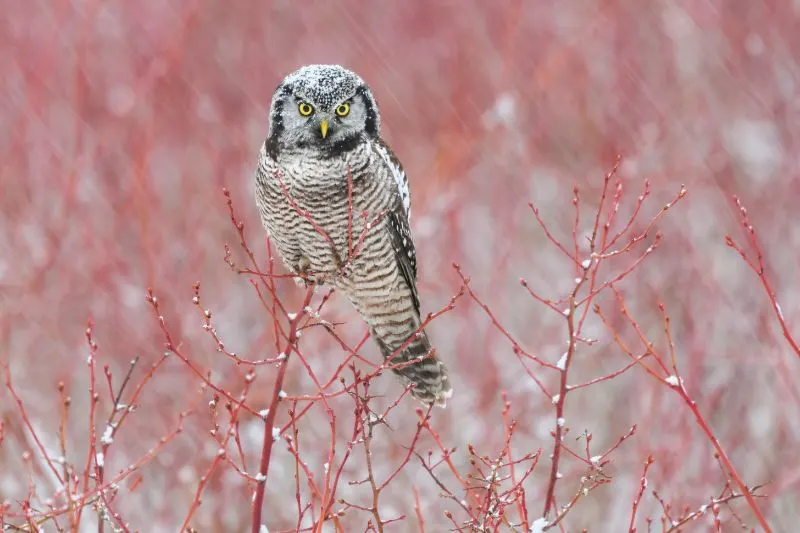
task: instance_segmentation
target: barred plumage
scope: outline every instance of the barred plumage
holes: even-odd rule
[[[391,359],[394,371],[404,380],[414,384],[411,393],[421,401],[443,406],[452,392],[446,369],[436,357],[425,332],[421,328],[420,307],[416,284],[416,256],[409,226],[410,201],[407,177],[400,163],[379,135],[380,119],[376,102],[370,90],[357,75],[339,66],[314,65],[302,68],[286,77],[276,90],[271,105],[269,135],[260,152],[256,174],[256,199],[263,224],[288,268],[297,273],[304,272],[316,280],[331,283],[347,296],[368,324],[384,356]]]

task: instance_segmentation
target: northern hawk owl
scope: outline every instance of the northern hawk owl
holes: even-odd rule
[[[371,90],[358,75],[342,67],[333,65],[309,65],[291,73],[278,85],[271,102],[268,136],[260,151],[255,179],[256,200],[263,224],[288,269],[315,282],[327,282],[346,295],[367,323],[385,358],[404,382],[413,384],[411,394],[426,404],[444,405],[452,390],[445,366],[437,359],[426,334],[421,328],[420,305],[416,284],[416,256],[409,225],[410,200],[407,177],[399,161],[380,135],[380,114]]]

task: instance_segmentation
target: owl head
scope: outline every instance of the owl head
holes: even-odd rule
[[[370,90],[358,75],[338,65],[307,65],[286,76],[276,89],[271,103],[269,132],[267,142],[267,150],[274,155],[285,148],[306,148],[317,149],[332,155],[351,148],[366,137],[378,137],[380,120],[376,102]]]

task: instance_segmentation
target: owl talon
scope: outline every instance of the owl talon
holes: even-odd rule
[[[296,264],[295,273],[298,274],[294,279],[297,286],[303,288],[307,288],[316,283],[313,274],[310,272],[311,262],[307,256],[303,255],[297,260]]]
[[[305,273],[310,269],[311,263],[310,259],[306,255],[301,256],[297,262],[297,271],[301,273]]]

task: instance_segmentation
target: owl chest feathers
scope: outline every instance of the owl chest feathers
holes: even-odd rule
[[[298,270],[298,264],[305,265],[314,272],[336,275],[346,262],[350,268],[362,268],[386,252],[380,244],[385,241],[380,234],[388,212],[402,200],[392,168],[368,140],[349,151],[333,157],[325,157],[313,150],[284,151],[273,159],[264,153],[260,156],[257,190],[257,198],[264,224],[289,269]]]

